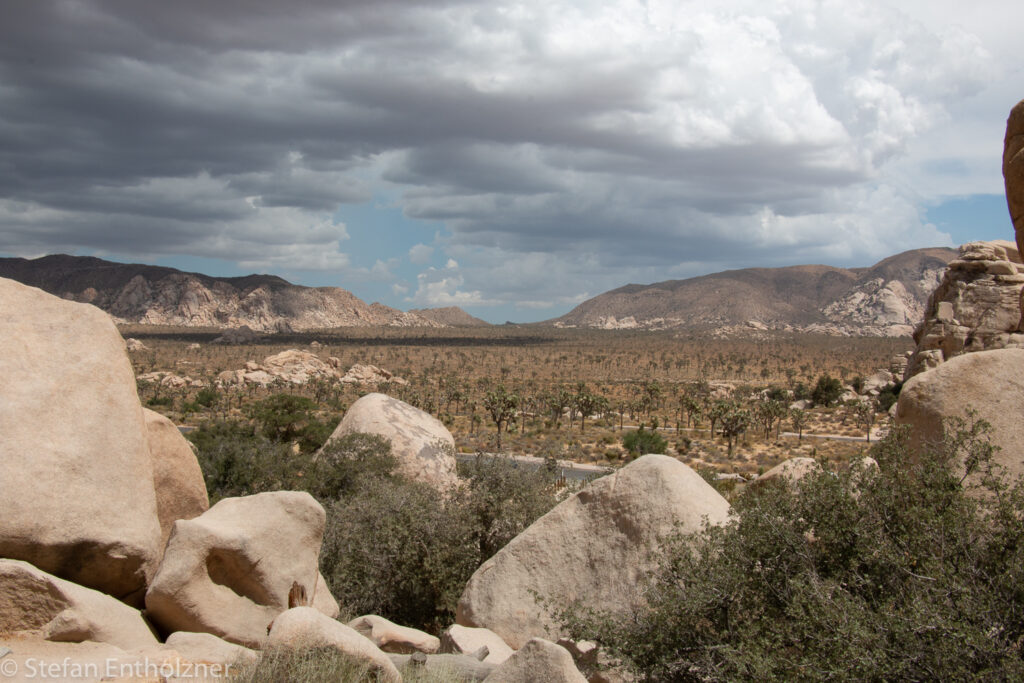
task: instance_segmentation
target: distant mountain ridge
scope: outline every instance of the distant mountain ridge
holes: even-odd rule
[[[948,263],[957,257],[957,250],[946,248],[926,248],[896,254],[868,268],[847,269],[821,265],[807,265],[776,268],[755,268],[727,271],[684,280],[674,280],[645,285],[627,285],[589,299],[565,315],[543,323],[557,327],[578,327],[608,329],[726,329],[739,327],[804,331],[841,335],[903,336],[911,334],[915,325],[921,321],[929,295],[937,285]]]
[[[160,266],[115,263],[92,257],[51,255],[35,259],[0,258],[0,277],[9,278],[71,300],[93,304],[109,313],[120,322],[150,324],[231,328],[246,325],[257,331],[294,331],[353,326],[441,327],[452,326],[444,320],[472,320],[479,324],[488,324],[457,309],[441,309],[441,314],[428,309],[417,312],[403,312],[378,303],[368,304],[346,290],[334,287],[303,287],[272,275],[254,275],[219,278]]]

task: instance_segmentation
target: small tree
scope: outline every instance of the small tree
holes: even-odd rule
[[[843,392],[843,387],[839,379],[831,377],[827,374],[824,374],[819,377],[815,386],[811,393],[811,397],[815,404],[827,407],[838,401]]]
[[[804,410],[794,408],[790,410],[789,416],[793,429],[798,433],[798,441],[802,441],[802,432],[806,425],[807,415]]]
[[[608,409],[609,402],[607,398],[590,392],[585,385],[582,385],[574,398],[574,405],[581,418],[581,433],[584,433],[585,423],[587,418],[593,415]]]
[[[292,441],[300,435],[303,429],[310,421],[316,405],[310,398],[281,393],[273,395],[254,404],[250,410],[250,416],[260,425],[261,431],[266,437],[281,442]]]
[[[501,433],[503,428],[509,421],[514,419],[520,403],[520,398],[518,394],[509,392],[503,384],[499,384],[496,388],[486,393],[483,402],[484,407],[491,417],[496,426],[496,449],[501,450]]]

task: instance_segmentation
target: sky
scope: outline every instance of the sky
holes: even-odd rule
[[[734,268],[820,263],[864,267],[903,250],[1012,237],[1000,167],[1006,115],[1024,95],[1024,62],[1018,49],[1024,3],[1001,0],[727,0],[346,0],[6,0],[0,24],[0,255],[28,257],[65,253],[170,266],[220,276],[269,272],[308,286],[336,286],[400,309],[456,305],[491,322],[530,322],[559,316],[587,298],[626,284],[678,279]]]

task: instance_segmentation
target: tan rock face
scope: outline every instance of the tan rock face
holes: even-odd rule
[[[995,349],[1024,347],[1024,335],[1019,332],[1021,316],[1020,302],[1024,281],[1024,264],[1014,243],[1003,240],[969,243],[961,246],[959,258],[950,263],[941,281],[930,297],[923,321],[914,332],[916,348],[909,360],[905,377],[911,377],[963,353]]]
[[[577,669],[570,653],[564,648],[552,642],[539,638],[533,638],[526,643],[506,661],[498,667],[485,679],[485,683],[532,683],[543,680],[547,683],[583,683],[587,680]]]
[[[807,457],[797,457],[789,459],[770,469],[757,479],[758,482],[770,481],[774,479],[784,480],[791,484],[795,484],[807,476],[820,471],[821,467],[815,459]]]
[[[469,627],[456,624],[443,631],[441,638],[441,650],[445,653],[470,655],[478,652],[483,647],[487,648],[488,654],[482,661],[496,665],[501,664],[515,652],[495,633],[489,629]]]
[[[454,439],[446,427],[437,419],[425,412],[397,399],[378,393],[371,393],[357,400],[349,409],[328,441],[356,432],[377,434],[391,441],[393,455],[399,460],[398,470],[410,478],[428,483],[442,490],[452,487],[457,481]]]
[[[142,648],[156,646],[158,642],[139,612],[110,596],[61,579],[42,571],[26,562],[0,559],[0,634],[22,631],[40,631],[47,640],[67,642],[92,641],[106,643],[125,649]]]
[[[120,598],[140,597],[160,555],[160,533],[146,430],[125,345],[108,315],[93,306],[69,302],[9,280],[0,279],[0,319],[4,328],[0,340],[0,526],[0,557],[25,560],[45,571]]]
[[[1024,254],[1024,99],[1013,107],[1008,118],[1004,141],[1003,172],[1009,211],[1014,226],[1018,250]]]
[[[211,634],[184,632],[180,631],[172,634],[166,640],[165,647],[175,651],[188,661],[231,666],[236,665],[245,666],[257,663],[259,655],[255,651],[230,643]]]
[[[278,614],[289,608],[289,594],[296,583],[316,606],[337,614],[337,604],[330,596],[318,571],[318,560],[325,520],[324,509],[308,493],[284,491],[222,500],[196,519],[176,521],[161,565],[146,595],[147,610],[152,619],[166,631],[187,631],[211,633],[231,642],[249,647],[260,647],[266,639],[268,626]]]
[[[348,626],[369,639],[384,652],[403,654],[410,654],[414,652],[421,652],[427,654],[437,653],[440,648],[440,641],[437,637],[415,629],[398,625],[382,617],[375,615],[364,615],[349,622]]]
[[[533,592],[562,606],[577,599],[601,609],[626,611],[637,602],[637,588],[655,566],[660,540],[671,533],[677,523],[684,532],[699,531],[705,518],[714,525],[726,522],[730,505],[690,467],[664,455],[645,455],[612,475],[603,477],[549,511],[485,563],[471,576],[457,607],[457,624],[491,629],[513,648],[520,648],[532,637],[557,637],[557,626],[545,609],[536,603]]]
[[[200,515],[210,507],[203,475],[195,455],[187,441],[169,419],[153,411],[143,408],[152,463],[158,515],[162,534],[161,551],[169,538],[174,522],[179,519],[191,519]]]
[[[1024,439],[1024,430],[1020,418],[1020,406],[1024,404],[1024,349],[1004,349],[969,354],[956,357],[937,367],[914,377],[905,383],[897,404],[896,423],[910,425],[912,445],[917,448],[941,441],[944,433],[942,422],[947,417],[964,417],[968,408],[977,411],[978,417],[990,423],[993,428],[992,443],[1000,447],[994,458],[1012,476],[1024,475],[1024,458],[1020,446]]]
[[[327,617],[318,611],[308,607],[297,607],[284,612],[274,620],[267,642],[268,647],[299,649],[326,647],[333,647],[354,658],[367,664],[380,680],[400,683],[402,679],[397,669],[385,653],[367,638],[348,626]]]

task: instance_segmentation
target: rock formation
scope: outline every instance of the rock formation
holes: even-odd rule
[[[440,641],[437,637],[416,629],[398,625],[382,617],[375,615],[365,615],[349,621],[347,625],[370,640],[383,651],[388,653],[409,654],[416,652],[431,654],[437,653],[440,648]]]
[[[715,525],[726,522],[730,505],[690,467],[664,455],[645,455],[618,471],[594,482],[541,517],[474,572],[458,603],[457,624],[491,629],[513,648],[522,647],[531,637],[557,637],[557,626],[547,610],[536,602],[534,594],[563,606],[574,600],[606,610],[626,612],[637,600],[635,590],[653,568],[659,543],[679,525],[681,532],[698,532],[705,520]]]
[[[1020,406],[1024,404],[1024,349],[1001,349],[968,354],[955,357],[937,367],[917,375],[904,384],[897,405],[895,422],[911,426],[911,446],[918,448],[942,441],[944,434],[943,421],[951,417],[965,417],[968,409],[976,411],[977,417],[986,421],[993,427],[992,443],[1000,448],[993,458],[1012,476],[1024,475],[1024,458],[1020,445],[1024,439],[1024,430],[1020,418]]]
[[[193,520],[179,520],[175,524],[160,567],[146,595],[146,608],[152,619],[166,631],[188,631],[212,633],[230,642],[249,647],[261,647],[266,639],[268,623],[289,607],[290,592],[297,583],[313,601],[312,605],[332,618],[338,615],[338,608],[318,570],[318,559],[325,522],[324,509],[308,493],[280,491],[222,500]]]
[[[1020,304],[1021,291],[1024,286],[1024,265],[1014,243],[1002,240],[983,242],[973,242],[961,246],[959,258],[950,263],[939,284],[930,297],[922,322],[914,332],[916,347],[909,361],[905,377],[909,378],[925,370],[936,366],[959,354],[983,350],[1024,347],[1024,335],[1018,331],[1021,317]]]
[[[47,640],[67,642],[91,641],[108,643],[124,649],[132,649],[158,645],[157,641],[139,611],[103,593],[57,578],[23,561],[0,559],[0,633],[23,632],[39,632]]]
[[[191,519],[204,513],[210,506],[202,471],[191,447],[174,424],[167,418],[148,409],[143,410],[152,465],[158,517],[161,529],[161,554],[170,535],[174,522],[179,519]]]
[[[443,491],[455,485],[457,481],[454,439],[446,427],[438,420],[429,414],[397,399],[378,393],[371,393],[357,400],[349,409],[327,442],[354,432],[376,434],[390,440],[392,449],[392,455],[398,459],[398,470],[410,478],[428,483]]]
[[[297,385],[304,385],[312,381],[320,380],[365,386],[377,386],[387,383],[404,385],[408,382],[384,369],[371,365],[355,364],[346,372],[341,372],[341,361],[335,357],[330,357],[325,361],[312,352],[291,349],[265,358],[261,364],[250,360],[243,369],[223,371],[217,375],[217,383],[222,387],[242,386],[248,384],[267,386],[277,381]],[[139,379],[145,379],[167,385],[172,374],[155,372],[140,375]],[[180,379],[184,385],[193,381],[188,377]]]
[[[1008,206],[1014,229],[1019,252],[1024,254],[1024,99],[1013,107],[1008,118],[1004,142],[1004,150],[1002,164]]]
[[[65,301],[34,288],[0,278],[0,317],[4,326],[0,342],[0,460],[0,557],[24,560],[51,574],[123,599],[139,601],[160,554],[160,531],[146,428],[124,342],[107,314],[92,306]]]
[[[270,647],[301,649],[325,647],[332,647],[360,662],[364,663],[376,675],[376,679],[396,683],[401,683],[402,678],[394,664],[373,642],[353,629],[328,617],[314,609],[307,607],[297,607],[284,612],[274,620],[267,642]]]

